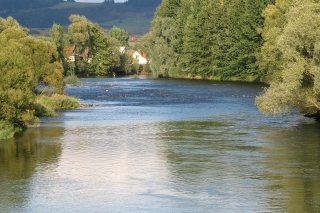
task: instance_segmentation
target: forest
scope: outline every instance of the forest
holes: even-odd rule
[[[215,1],[205,0],[201,1],[195,0],[163,0],[161,4],[157,9],[152,24],[151,31],[144,36],[141,44],[147,53],[151,62],[150,67],[154,75],[159,77],[198,78],[204,79],[219,80],[254,81],[263,82],[271,86],[266,88],[264,92],[256,98],[256,104],[261,111],[267,114],[279,114],[298,109],[310,117],[320,118],[320,26],[320,4],[318,0],[259,0],[255,1],[245,0],[223,0]]]

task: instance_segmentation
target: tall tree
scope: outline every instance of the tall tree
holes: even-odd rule
[[[76,53],[77,55],[81,55],[85,49],[85,48],[90,46],[90,41],[92,34],[93,23],[86,18],[85,16],[76,15],[72,15],[68,18],[70,19],[71,23],[68,28],[68,32],[69,40],[70,44],[71,44],[75,45]]]
[[[155,76],[159,76],[168,77],[170,72],[174,72],[173,69],[175,69],[178,56],[176,53],[176,42],[178,30],[176,31],[177,26],[175,20],[177,13],[179,9],[181,0],[164,0],[161,4],[157,9],[154,19],[152,23],[152,29],[148,38],[148,50],[150,61],[151,61],[150,66],[152,71]]]
[[[214,26],[216,23],[214,11],[219,9],[218,2],[214,2],[205,0],[200,2],[196,1],[191,1],[191,14],[187,18],[185,29],[183,37],[183,50],[181,58],[181,62],[183,67],[183,70],[186,75],[190,75],[191,77],[198,76],[204,77],[211,76],[213,67],[213,56],[212,47],[215,41],[213,39]]]

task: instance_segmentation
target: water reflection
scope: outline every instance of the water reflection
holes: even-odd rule
[[[260,212],[318,212],[320,208],[320,165],[320,134],[317,130],[320,126],[307,124],[293,128],[276,128],[268,126],[259,126],[257,131],[252,132],[252,127],[250,123],[240,126],[237,121],[229,122],[203,121],[181,121],[161,124],[159,134],[163,142],[157,146],[166,162],[171,175],[171,179],[175,184],[174,188],[181,194],[195,201],[202,198],[209,202],[215,203],[216,211],[223,212],[232,209],[249,209]],[[201,206],[206,205],[202,202]]]
[[[83,86],[69,88],[70,93],[88,102],[94,101],[97,107],[62,112],[63,116],[47,119],[40,128],[31,129],[21,138],[9,141],[0,141],[0,211],[9,212],[146,212],[178,213],[189,212],[320,212],[318,187],[320,182],[319,160],[319,125],[296,114],[279,117],[263,117],[253,104],[255,95],[262,91],[260,85],[244,84],[220,83],[213,85],[212,82],[138,79],[112,79],[117,81],[106,95],[106,86],[110,86],[111,79],[86,79]]]
[[[0,206],[1,212],[10,212],[14,206],[16,212],[20,212],[24,202],[27,202],[28,197],[30,196],[31,186],[30,178],[39,170],[46,170],[53,166],[57,163],[62,151],[62,147],[60,142],[55,140],[56,139],[63,134],[63,128],[59,127],[51,127],[50,129],[46,128],[29,128],[22,136],[15,139],[3,140],[0,141],[0,198]],[[37,142],[43,138],[50,137],[49,141],[44,140]]]
[[[174,181],[176,190],[188,199],[198,203],[200,202],[199,206],[209,208],[214,207],[217,212],[227,212],[231,210],[242,209],[250,209],[258,211],[264,211],[269,208],[267,203],[263,203],[265,194],[260,191],[262,185],[263,185],[261,165],[253,163],[260,161],[261,157],[261,145],[250,138],[250,129],[241,128],[233,122],[217,121],[207,120],[209,121],[184,121],[165,123],[161,125],[159,133],[162,139],[162,145],[158,147],[161,151],[163,157],[167,160],[172,180]]]
[[[274,199],[278,202],[271,201],[285,212],[319,212],[320,208],[320,164],[320,137],[319,126],[317,125],[303,124],[305,125],[299,125],[293,128],[285,129],[274,129],[271,134],[264,134],[264,139],[267,140],[268,144],[264,149],[267,154],[268,154],[263,163],[266,165],[265,178],[269,181],[266,189],[269,193],[274,194]]]

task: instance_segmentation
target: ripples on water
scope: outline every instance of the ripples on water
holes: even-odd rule
[[[203,81],[115,78],[117,79],[83,79],[81,86],[69,86],[65,89],[69,94],[77,96],[85,103],[93,103],[96,107],[62,112],[62,117],[44,118],[40,127],[30,129],[20,138],[0,142],[0,209],[4,212],[320,212],[320,186],[319,124],[296,113],[275,117],[266,117],[260,114],[254,105],[254,97],[262,91],[261,84],[231,83],[218,83]]]

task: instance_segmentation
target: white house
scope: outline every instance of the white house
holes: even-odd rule
[[[137,63],[140,64],[147,64],[148,62],[146,58],[144,57],[145,55],[142,51],[141,53],[137,51],[136,51],[132,54],[132,58],[135,60],[137,60]]]
[[[122,45],[119,49],[120,53],[123,54],[126,52],[126,48],[123,46]]]

